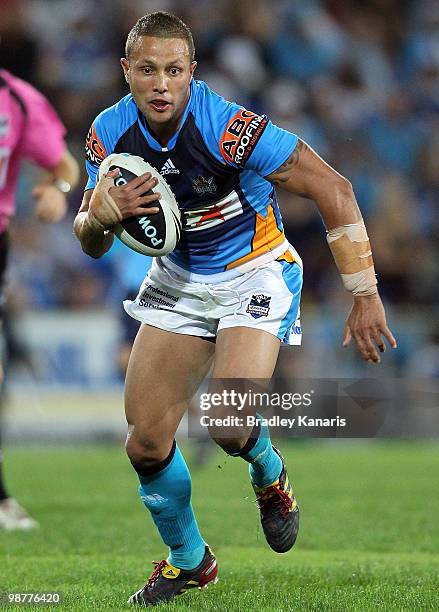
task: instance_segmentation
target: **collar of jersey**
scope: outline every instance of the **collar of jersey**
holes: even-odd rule
[[[194,94],[194,89],[195,85],[192,78],[190,89],[190,96],[178,130],[168,142],[166,147],[164,147],[154,138],[149,129],[146,121],[139,109],[139,118],[138,122],[141,130],[149,145],[152,149],[160,152],[173,150],[180,132],[185,123],[191,107]]]

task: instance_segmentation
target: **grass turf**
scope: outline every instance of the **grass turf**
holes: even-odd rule
[[[437,477],[439,470],[438,444],[413,442],[329,443],[281,443],[301,506],[301,527],[296,547],[285,556],[270,552],[261,532],[244,462],[216,452],[205,467],[193,470],[193,501],[204,538],[210,543],[219,560],[221,582],[204,592],[190,592],[159,610],[243,611],[374,610],[439,610],[439,543]],[[136,493],[136,480],[120,446],[94,447],[7,450],[6,468],[13,493],[39,521],[42,528],[33,532],[0,532],[0,591],[63,591],[64,603],[52,609],[81,610],[131,609],[124,604],[128,596],[142,584],[152,568],[150,560],[163,558],[165,551]],[[15,605],[3,609],[42,610],[41,606]]]

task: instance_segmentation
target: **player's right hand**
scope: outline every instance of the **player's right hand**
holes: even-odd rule
[[[381,360],[377,348],[383,354],[386,349],[384,338],[386,338],[391,348],[396,349],[398,344],[387,324],[384,308],[378,293],[367,296],[354,296],[354,303],[345,325],[343,341],[343,346],[346,347],[350,344],[352,338],[354,338],[359,352],[365,361],[373,363],[380,363]]]
[[[119,170],[115,169],[104,175],[97,184],[90,201],[89,208],[92,224],[101,230],[110,229],[124,219],[134,216],[152,214],[160,211],[154,204],[161,197],[159,193],[148,193],[159,182],[148,173],[143,174],[124,185],[115,186],[114,181],[119,175]]]

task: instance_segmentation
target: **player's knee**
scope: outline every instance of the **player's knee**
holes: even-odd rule
[[[141,474],[145,472],[149,472],[154,466],[164,461],[168,455],[169,449],[163,449],[163,447],[153,441],[147,441],[139,440],[136,436],[131,434],[127,438],[126,444],[125,446],[127,454],[133,467],[137,473]]]

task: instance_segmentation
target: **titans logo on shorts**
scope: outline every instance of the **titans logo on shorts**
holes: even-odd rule
[[[211,275],[238,268],[246,263],[257,266],[264,256],[274,260],[288,249],[275,192],[271,183],[264,178],[277,169],[291,154],[297,143],[296,136],[274,125],[265,117],[228,102],[211,90],[204,82],[192,80],[190,96],[179,130],[163,148],[156,140],[130,94],[98,116],[91,127],[86,142],[87,170],[89,177],[86,189],[95,188],[98,166],[104,158],[114,152],[126,152],[143,157],[165,176],[175,195],[182,213],[183,233],[177,248],[167,257],[175,264],[196,274]]]
[[[246,312],[251,314],[252,317],[256,319],[256,318],[267,317],[270,309],[271,296],[266,295],[262,294],[253,294],[249,304],[247,307]]]

